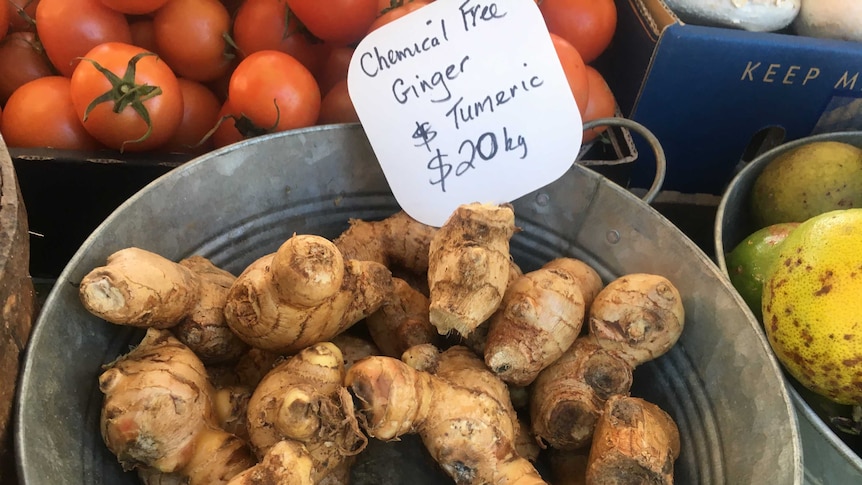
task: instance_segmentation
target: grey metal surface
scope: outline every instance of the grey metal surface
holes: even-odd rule
[[[310,232],[333,237],[346,228],[348,217],[380,219],[399,209],[360,127],[351,125],[313,128],[294,133],[267,135],[207,154],[159,178],[118,208],[84,243],[57,280],[35,326],[26,358],[16,409],[18,465],[24,485],[61,484],[136,484],[135,475],[123,473],[100,439],[98,425],[101,396],[96,385],[100,367],[138,342],[141,332],[110,325],[86,313],[78,299],[76,285],[86,273],[115,251],[132,245],[148,249],[175,260],[197,253],[212,259],[214,263],[238,274],[249,262],[272,251],[292,233]],[[565,255],[581,258],[594,266],[606,281],[628,272],[657,272],[671,279],[680,289],[686,309],[686,326],[679,343],[666,355],[636,369],[634,393],[654,402],[672,414],[680,429],[683,450],[675,466],[677,484],[798,484],[802,483],[801,445],[788,391],[762,333],[744,303],[708,257],[680,231],[646,203],[591,170],[576,164],[559,180],[514,202],[518,224],[523,230],[512,239],[512,254],[525,271],[536,268],[551,258]],[[406,449],[414,439],[374,448],[362,457],[353,485],[446,483],[423,455]]]
[[[824,422],[807,400],[814,398],[788,374],[789,392],[798,417],[803,449],[803,459],[806,485],[822,485],[862,483],[862,458]],[[818,135],[785,143],[762,154],[746,165],[734,178],[723,195],[717,210],[714,233],[715,255],[716,261],[723,274],[727,274],[726,254],[756,229],[751,219],[749,209],[749,197],[755,181],[767,164],[783,153],[809,142],[827,140],[841,141],[862,147],[862,132],[843,132]]]

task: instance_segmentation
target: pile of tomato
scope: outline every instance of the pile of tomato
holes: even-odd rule
[[[347,68],[356,45],[369,32],[433,1],[431,0],[2,0],[0,7],[0,132],[8,146],[95,150],[201,153],[253,136],[321,124],[358,121],[346,86]],[[614,115],[615,99],[601,75],[589,65],[608,47],[616,27],[616,10],[613,0],[537,0],[584,121]],[[585,133],[585,141],[594,137],[596,133]]]

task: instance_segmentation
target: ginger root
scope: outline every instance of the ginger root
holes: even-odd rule
[[[247,413],[248,403],[252,395],[253,389],[247,386],[239,385],[231,385],[216,388],[213,395],[213,404],[219,425],[222,429],[239,437],[246,441],[249,439],[247,421]]]
[[[262,257],[245,269],[230,289],[225,307],[225,314],[228,325],[249,345],[278,353],[291,354],[318,342],[327,341],[378,309],[392,289],[391,273],[384,265],[368,261],[344,260],[340,252],[332,242],[322,237],[311,235],[295,235],[283,243],[276,252]]]
[[[189,313],[199,298],[200,284],[191,270],[157,254],[143,249],[131,247],[115,252],[108,257],[105,266],[95,268],[83,278],[79,286],[80,298],[86,309],[95,315],[111,323],[141,327],[167,328],[175,325]]]
[[[409,348],[415,345],[427,343],[439,346],[441,338],[429,319],[429,301],[427,297],[410,286],[407,282],[400,278],[393,278],[393,291],[387,298],[381,307],[365,319],[365,324],[372,339],[380,350],[380,354],[392,357],[399,357]]]
[[[513,207],[509,204],[497,205],[473,203],[459,206],[439,230],[434,234],[429,249],[428,279],[430,295],[429,319],[440,334],[446,335],[453,331],[464,337],[469,335],[496,311],[502,299],[510,275],[510,263],[509,242],[516,230]]]
[[[485,362],[491,370],[506,382],[520,386],[529,385],[541,371],[562,355],[579,335],[585,319],[586,309],[602,286],[601,278],[594,270],[581,261],[570,258],[558,258],[539,269],[528,273],[515,280],[506,290],[500,307],[491,318],[484,353]]]
[[[459,335],[454,335],[451,337],[457,337],[457,343],[468,347],[474,351],[477,355],[484,355],[488,332],[493,314],[492,317],[479,324],[468,336],[462,337]],[[524,274],[519,266],[512,260],[509,261],[509,276],[506,285],[506,289]]]
[[[187,485],[188,483],[187,479],[182,475],[173,473],[164,473],[156,469],[148,467],[139,467],[137,470],[138,477],[142,485]]]
[[[346,259],[377,262],[391,269],[400,268],[415,273],[422,274],[427,273],[430,242],[437,228],[423,224],[412,218],[403,211],[400,211],[380,221],[368,221],[351,219],[349,228],[333,241]]]
[[[373,356],[356,363],[347,373],[345,381],[359,404],[363,425],[370,436],[382,440],[393,440],[407,433],[418,433],[430,454],[457,484],[545,484],[532,464],[517,454],[513,442],[511,417],[499,401],[487,393],[456,385],[441,377],[417,370],[397,359],[384,356]]]
[[[85,308],[95,315],[111,323],[138,327],[171,328],[180,341],[189,346],[206,364],[226,362],[237,358],[247,347],[230,329],[225,322],[223,310],[228,289],[236,277],[217,267],[206,258],[194,256],[175,262],[155,253],[131,246],[109,255],[105,266],[95,268],[83,278],[79,286],[79,296]]]
[[[310,455],[303,445],[294,441],[286,440],[279,442],[272,446],[258,463],[233,478],[227,485],[253,485],[276,484],[303,485],[312,485],[316,483],[312,478],[313,461]]]
[[[184,318],[175,326],[170,329],[178,339],[191,348],[205,364],[213,364],[236,361],[249,347],[228,327],[224,314],[224,308],[228,292],[236,278],[233,274],[219,268],[209,260],[200,256],[193,256],[180,260],[178,264],[190,269],[200,281],[200,295],[196,304]]]
[[[337,346],[342,353],[345,371],[351,367],[356,362],[366,357],[373,355],[381,355],[381,352],[373,342],[366,338],[346,333],[342,333],[331,339],[331,342]]]
[[[626,396],[613,396],[606,402],[604,411],[597,424],[587,463],[586,478],[586,485],[611,485],[623,483],[639,483],[661,485],[673,485],[674,461],[678,458],[680,451],[680,441],[679,430],[670,416],[656,405],[639,398]]]
[[[667,352],[678,340],[683,330],[685,313],[680,294],[676,287],[666,278],[660,275],[641,273],[635,273],[622,276],[609,283],[595,298],[589,314],[589,331],[603,347],[614,350],[634,368]]]
[[[343,462],[349,460],[363,449],[367,443],[367,439],[362,433],[356,420],[352,399],[343,385],[344,371],[343,357],[339,349],[331,342],[324,342],[308,347],[274,367],[263,379],[255,389],[248,404],[248,420],[250,443],[256,454],[261,457],[280,441],[292,440],[304,445],[310,455],[313,467],[311,476],[315,484]]]
[[[593,301],[589,311],[589,335],[578,339],[564,356],[540,373],[534,384],[531,405],[532,424],[537,437],[558,449],[576,449],[588,445],[605,402],[613,395],[627,395],[631,386],[631,373],[636,366],[664,354],[677,342],[682,331],[684,320],[684,310],[679,292],[670,281],[659,275],[637,273],[621,276],[602,288]]]
[[[417,370],[433,374],[457,386],[464,387],[476,393],[483,393],[496,400],[509,418],[509,422],[501,422],[501,429],[506,431],[505,437],[514,443],[518,438],[520,421],[511,401],[507,384],[501,380],[488,369],[482,360],[467,347],[458,345],[452,346],[442,351],[430,344],[422,344],[410,348],[402,356],[401,360]]]
[[[234,476],[255,463],[254,457],[244,441],[218,427],[212,400],[213,389],[210,384],[203,364],[192,351],[167,331],[150,328],[139,345],[109,365],[99,377],[99,386],[104,395],[101,419],[101,432],[106,445],[118,458],[125,470],[146,467],[164,473],[185,476],[190,485],[224,484]]]
[[[561,450],[577,450],[589,444],[605,401],[614,394],[628,394],[632,384],[632,368],[616,354],[600,347],[591,336],[584,336],[577,339],[561,357],[541,372],[533,383],[530,399],[530,413],[533,432],[540,443]]]

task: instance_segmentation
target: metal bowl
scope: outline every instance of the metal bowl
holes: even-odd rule
[[[852,439],[856,448],[862,450],[862,439],[845,436],[843,440],[822,418],[830,409],[829,404],[806,389],[786,373],[786,378],[790,385],[790,395],[798,418],[802,441],[805,483],[813,485],[830,484],[862,483],[862,459],[847,443]],[[717,209],[714,231],[715,255],[717,263],[723,273],[728,274],[725,256],[756,229],[749,212],[750,194],[757,177],[770,162],[782,154],[799,146],[814,141],[841,141],[862,147],[862,132],[843,132],[815,135],[782,144],[765,152],[747,164],[733,179],[724,193]]]
[[[380,219],[399,210],[362,129],[357,125],[337,125],[262,136],[209,153],[160,177],[119,207],[83,244],[60,275],[36,322],[26,356],[16,408],[16,461],[24,484],[136,484],[136,475],[124,472],[102,442],[98,425],[102,397],[96,383],[100,368],[139,341],[140,332],[109,324],[87,313],[78,299],[77,286],[82,277],[114,251],[131,246],[145,248],[175,260],[195,254],[206,256],[218,265],[237,274],[256,258],[271,252],[292,233],[312,232],[333,238],[347,227],[348,218]],[[532,270],[558,255],[578,257],[593,265],[606,281],[629,272],[652,272],[664,275],[679,286],[686,309],[686,327],[678,343],[669,353],[636,369],[634,393],[659,405],[674,418],[681,432],[682,452],[674,467],[678,484],[801,484],[801,445],[791,403],[777,363],[755,321],[741,299],[707,256],[677,228],[642,200],[592,170],[576,164],[557,181],[514,202],[518,225],[523,229],[511,242],[512,254],[524,270]],[[402,452],[409,439],[363,452],[353,484],[442,484],[439,474],[422,455]]]

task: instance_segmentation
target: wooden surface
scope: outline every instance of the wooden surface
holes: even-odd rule
[[[33,285],[29,275],[29,240],[27,215],[10,158],[0,138],[0,225],[0,484],[16,484],[11,418],[19,366],[29,335],[34,316],[35,295]]]

